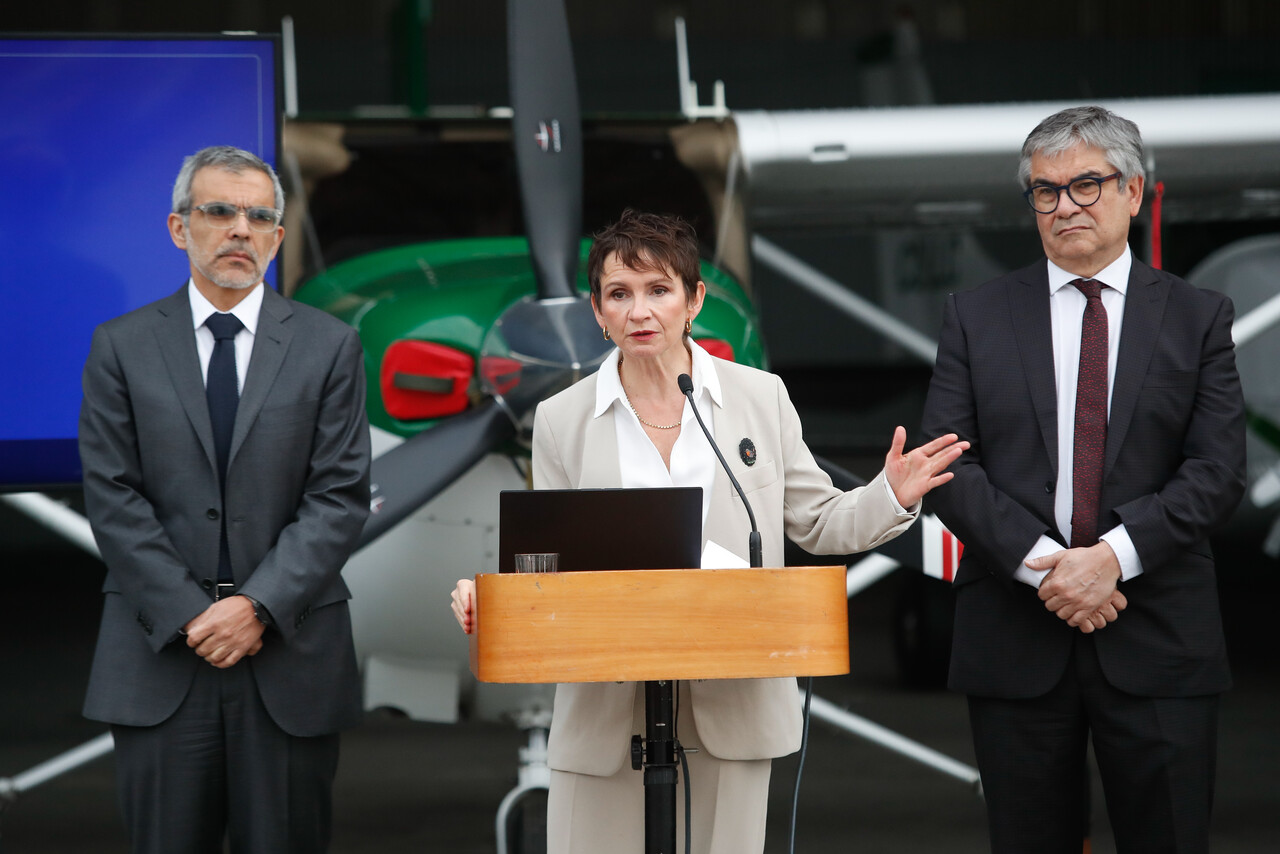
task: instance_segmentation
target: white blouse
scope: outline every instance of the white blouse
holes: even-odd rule
[[[598,372],[595,412],[597,418],[613,405],[622,485],[626,488],[680,487],[702,487],[702,521],[705,526],[716,468],[718,462],[686,399],[681,417],[682,426],[671,453],[669,470],[627,401],[618,373],[618,363],[622,352],[616,348],[602,364]],[[713,402],[722,406],[721,390],[712,357],[691,338],[688,343],[692,354],[693,397],[708,429],[714,433]]]

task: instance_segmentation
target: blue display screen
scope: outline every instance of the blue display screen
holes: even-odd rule
[[[8,314],[0,340],[0,488],[75,483],[81,478],[76,442],[81,373],[96,324],[178,290],[190,275],[185,253],[174,246],[166,229],[173,183],[184,157],[208,145],[223,144],[245,148],[275,165],[279,133],[277,38],[271,36],[213,38],[62,38],[0,39],[0,292]]]

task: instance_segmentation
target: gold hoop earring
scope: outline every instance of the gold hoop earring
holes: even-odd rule
[[[691,320],[686,320],[685,324],[684,329],[685,334],[691,334]]]
[[[611,336],[607,328],[602,328],[603,338],[605,340],[611,340]]]

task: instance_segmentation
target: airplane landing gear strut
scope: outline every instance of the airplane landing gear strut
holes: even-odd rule
[[[517,721],[519,728],[527,733],[528,745],[520,749],[517,785],[504,798],[498,808],[495,825],[497,844],[497,854],[546,854],[546,812],[550,773],[547,763],[547,738],[551,717],[548,710],[536,710],[522,713]]]

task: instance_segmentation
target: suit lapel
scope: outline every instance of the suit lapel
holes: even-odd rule
[[[747,561],[748,555],[739,553],[743,550],[746,529],[739,515],[746,512],[740,509],[741,502],[717,459],[708,511],[703,533],[703,542],[713,541]],[[736,448],[747,434],[744,419],[747,401],[735,401],[737,390],[727,372],[717,371],[724,406],[712,404],[712,432],[723,453]],[[733,466],[733,460],[727,455],[726,460]]]
[[[212,470],[217,471],[215,447],[199,357],[196,347],[190,302],[185,284],[178,292],[157,304],[160,321],[154,330],[158,346],[178,399],[206,455]]]
[[[227,465],[231,466],[251,427],[261,410],[282,366],[291,342],[292,334],[285,324],[293,312],[290,302],[264,283],[264,294],[247,375],[245,379],[236,415],[236,420]]]
[[[1135,406],[1153,354],[1169,294],[1169,285],[1148,266],[1135,258],[1132,264],[1121,330],[1121,338],[1111,398],[1111,409],[1108,423],[1104,475],[1110,472],[1117,459],[1133,417]]]
[[[598,417],[588,417],[583,436],[583,468],[577,486],[581,488],[621,488],[621,476],[613,406],[610,407]]]
[[[1047,455],[1056,477],[1058,465],[1056,384],[1053,359],[1053,348],[1047,270],[1047,262],[1043,262],[1025,270],[1008,287],[1012,327]]]

